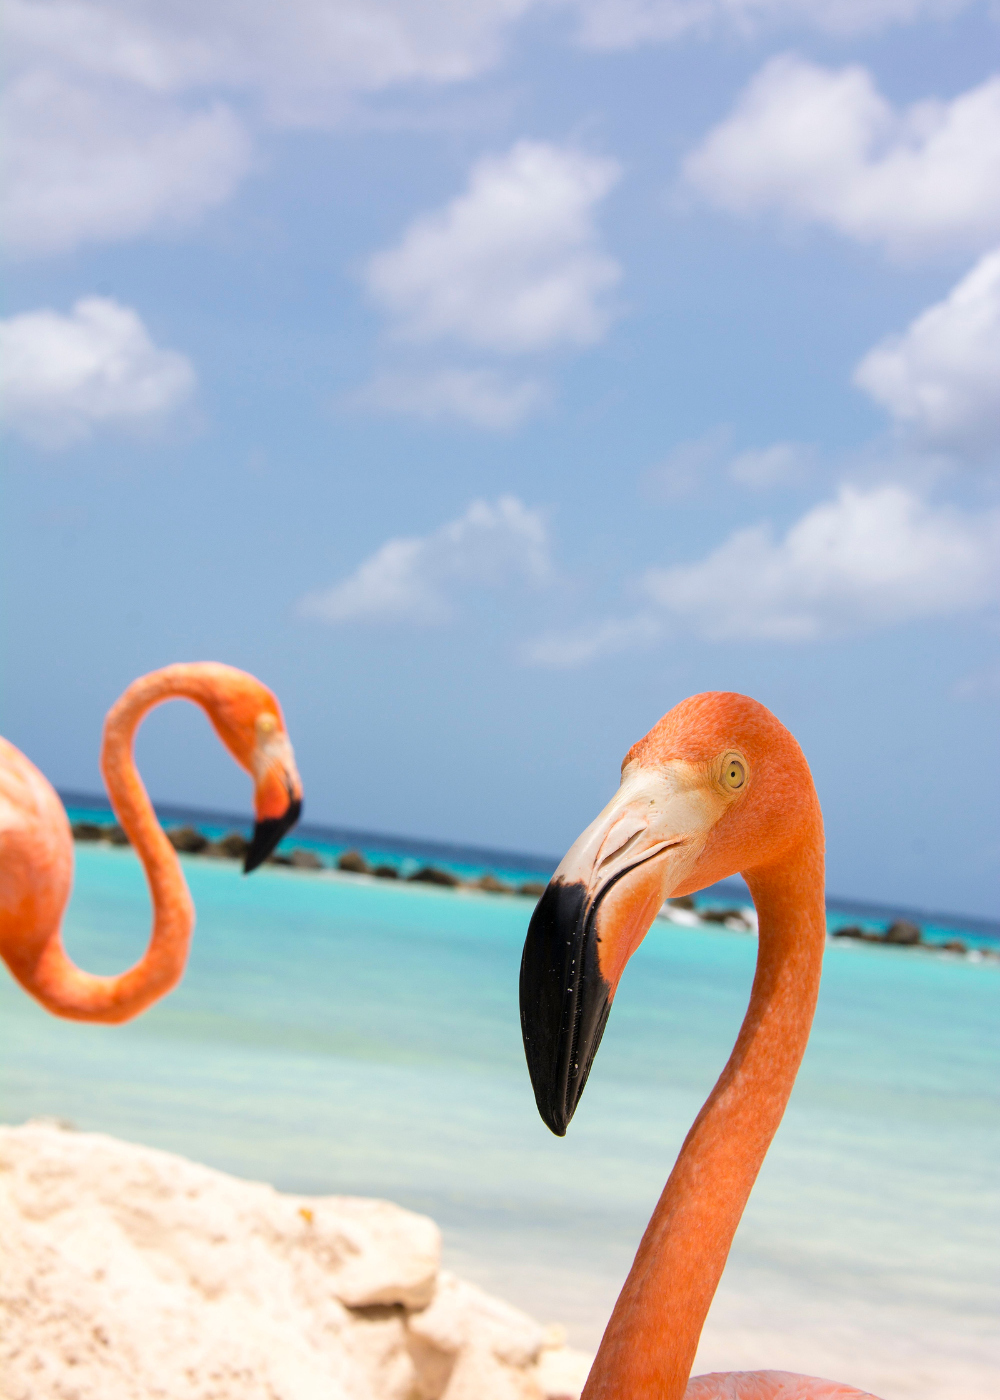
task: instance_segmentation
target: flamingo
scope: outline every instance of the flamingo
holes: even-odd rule
[[[158,822],[134,762],[132,747],[138,725],[149,709],[171,698],[184,698],[202,706],[228,752],[254,777],[256,824],[243,869],[249,873],[265,860],[301,813],[301,784],[277,699],[268,688],[247,672],[217,663],[180,663],[159,669],[135,680],[114,704],[106,717],[101,757],[102,773],[115,812],[144,866],[153,904],[153,927],[146,952],[137,964],[117,976],[96,976],[76,967],[64,950],[60,929],[72,882],[73,841],[65,809],[49,781],[16,747],[0,737],[0,953],[16,980],[52,1014],[74,1020],[119,1024],[139,1014],[176,985],[183,974],[194,923],[194,908],[177,856]]]
[[[762,704],[735,693],[705,693],[681,702],[626,754],[619,790],[562,860],[530,920],[520,973],[521,1023],[528,1067],[540,1116],[556,1135],[564,1135],[584,1089],[623,970],[667,897],[688,894],[742,871],[759,915],[759,952],[748,1009],[729,1061],[686,1137],[604,1334],[581,1400],[847,1400],[868,1394],[847,1385],[774,1370],[689,1376],[701,1333],[745,1205],[789,1098],[813,1021],[826,937],[823,828],[820,806],[806,761],[796,740]]]

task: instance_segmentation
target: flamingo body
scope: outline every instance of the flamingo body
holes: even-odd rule
[[[202,706],[230,754],[254,776],[257,821],[245,868],[250,871],[270,852],[301,811],[301,786],[278,702],[271,692],[250,674],[216,663],[185,663],[163,668],[133,682],[108,714],[102,749],[102,767],[112,806],[144,866],[153,904],[153,927],[147,951],[137,964],[114,977],[96,976],[77,967],[66,954],[60,933],[73,878],[73,841],[65,809],[51,784],[25,755],[0,737],[0,954],[19,983],[51,1013],[70,1019],[116,1024],[134,1017],[170,990],[183,974],[194,924],[193,904],[176,854],[158,822],[135,766],[132,750],[135,732],[148,709],[171,698],[184,698]]]
[[[691,1378],[684,1392],[684,1400],[877,1400],[868,1393],[839,1383],[782,1371],[766,1371],[713,1373]]]

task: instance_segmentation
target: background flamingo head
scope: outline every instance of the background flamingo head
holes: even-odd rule
[[[252,775],[255,787],[255,828],[244,866],[247,873],[257,867],[270,855],[288,830],[299,820],[302,808],[302,786],[279,702],[271,690],[251,674],[219,663],[203,663],[198,667],[204,704],[217,734],[236,761]]]
[[[693,892],[724,878],[777,866],[802,839],[814,840],[821,827],[818,803],[808,766],[796,740],[762,704],[736,693],[707,693],[690,698],[672,709],[624,758],[620,789],[561,861],[530,922],[521,967],[521,1022],[527,1058],[539,1111],[551,1130],[562,1136],[579,1101],[623,971],[667,897]]]

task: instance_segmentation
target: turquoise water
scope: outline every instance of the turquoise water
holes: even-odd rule
[[[745,1009],[757,946],[751,936],[657,922],[626,973],[586,1095],[565,1140],[554,1139],[537,1118],[523,1061],[517,1015],[517,970],[532,901],[265,867],[246,880],[233,863],[182,858],[199,913],[189,967],[180,989],[135,1022],[122,1027],[82,1026],[48,1017],[8,979],[0,981],[0,1117],[12,1123],[43,1114],[182,1153],[231,1172],[299,1191],[378,1194],[430,1213],[444,1226],[448,1261],[544,1319],[566,1323],[578,1344],[595,1346],[643,1228],[688,1125],[725,1060]],[[1000,1309],[997,1070],[1000,1046],[1000,963],[837,942],[830,946],[814,1033],[793,1099],[744,1219],[706,1336],[708,1365],[785,1364],[820,1372],[828,1351],[843,1378],[872,1385],[901,1358],[905,1375],[884,1396],[946,1397],[938,1378],[957,1350],[974,1366],[962,1398],[978,1395],[976,1376],[996,1373],[995,1319]],[[149,924],[143,873],[131,850],[81,845],[65,937],[72,956],[92,971],[119,971],[142,952]],[[770,1353],[745,1363],[742,1350],[767,1333]],[[798,1347],[820,1361],[803,1365]]]

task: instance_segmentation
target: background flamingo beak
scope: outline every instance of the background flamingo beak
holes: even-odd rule
[[[290,798],[288,806],[282,816],[260,819],[256,821],[251,842],[244,861],[244,873],[250,873],[266,860],[273,852],[283,837],[299,820],[302,809],[302,799]]]

